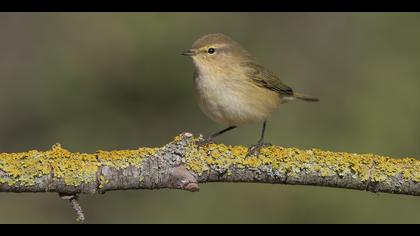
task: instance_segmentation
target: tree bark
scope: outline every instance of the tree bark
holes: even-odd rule
[[[56,192],[64,196],[72,196],[82,193],[104,193],[108,191],[131,189],[157,189],[166,188],[199,191],[198,183],[213,182],[245,182],[279,184],[308,185],[323,186],[400,194],[420,195],[420,161],[413,158],[396,159],[372,154],[358,154],[323,151],[317,149],[305,150],[275,146],[264,147],[259,156],[246,157],[248,149],[242,146],[229,146],[222,144],[210,144],[200,147],[195,144],[196,139],[188,132],[176,137],[171,143],[159,148],[140,148],[136,150],[100,151],[91,154],[72,152],[62,148],[58,143],[50,151],[32,151],[20,153],[0,153],[0,192]]]

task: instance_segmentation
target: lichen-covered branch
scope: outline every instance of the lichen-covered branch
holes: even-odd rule
[[[101,151],[91,154],[71,152],[58,145],[47,151],[32,151],[20,153],[0,153],[0,192],[56,192],[62,195],[72,196],[82,193],[102,193],[113,190],[170,188],[197,191],[198,183],[211,182],[244,182],[313,185],[412,195],[420,195],[420,161],[412,158],[397,159],[371,154],[357,154],[323,151],[317,149],[305,150],[275,146],[264,147],[259,156],[246,157],[248,149],[242,146],[229,146],[221,144],[209,144],[199,148],[195,143],[196,139],[188,132],[176,137],[171,143],[159,148],[140,148],[136,150]]]

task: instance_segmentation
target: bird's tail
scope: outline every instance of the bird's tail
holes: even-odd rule
[[[293,96],[298,99],[301,100],[311,102],[315,102],[319,101],[319,99],[315,97],[308,95],[296,93],[294,93]]]

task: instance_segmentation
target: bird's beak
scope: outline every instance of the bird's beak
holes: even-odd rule
[[[180,54],[182,55],[187,56],[195,56],[197,54],[195,50],[191,49],[184,51]]]

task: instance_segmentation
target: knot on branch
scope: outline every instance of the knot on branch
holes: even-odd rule
[[[192,139],[192,134],[188,133],[184,133],[176,137],[174,141],[169,143],[146,156],[142,157],[141,161],[137,163],[121,165],[110,165],[102,157],[105,155],[99,155],[98,160],[101,164],[98,176],[98,191],[103,192],[122,189],[152,189],[169,188],[186,190],[191,191],[198,191],[198,183],[193,174],[185,167],[184,158],[187,149],[191,143]]]
[[[145,183],[149,183],[149,188],[167,188],[180,189],[194,192],[199,190],[198,182],[191,172],[185,167],[184,159],[186,150],[190,145],[193,139],[193,135],[190,133],[183,133],[175,138],[174,141],[161,148],[157,155],[146,159],[144,164],[144,168],[142,168]],[[151,173],[150,170],[154,170]]]
[[[171,178],[170,176],[168,183],[169,187],[175,189],[179,189],[186,190],[191,192],[195,192],[199,190],[198,182],[197,181],[195,177],[183,166],[178,166],[171,169],[170,174]]]

